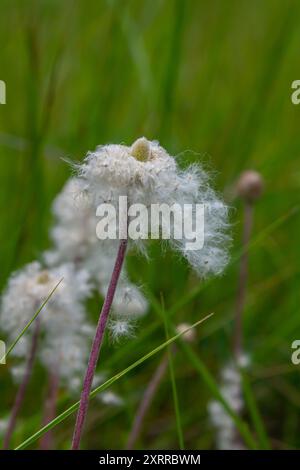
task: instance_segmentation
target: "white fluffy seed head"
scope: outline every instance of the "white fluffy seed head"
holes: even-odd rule
[[[14,382],[18,383],[18,384],[22,382],[25,372],[26,368],[24,363],[23,362],[21,363],[16,365],[10,368],[10,371],[12,375]]]
[[[209,177],[200,165],[192,165],[185,170],[181,170],[172,156],[155,141],[149,141],[143,137],[135,142],[132,146],[118,145],[107,145],[99,147],[95,151],[88,154],[82,165],[78,165],[78,172],[95,207],[103,203],[110,203],[114,205],[118,214],[119,196],[127,196],[129,205],[136,203],[144,204],[148,210],[152,204],[166,204],[170,207],[174,204],[178,204],[182,209],[184,204],[204,204],[205,210],[204,244],[203,248],[196,250],[186,250],[188,240],[184,238],[178,240],[173,237],[175,227],[171,226],[171,245],[182,254],[201,277],[222,273],[228,261],[228,244],[230,240],[228,233],[228,208],[212,189],[209,182]],[[145,244],[143,240],[134,241],[130,243],[143,251]],[[141,230],[150,236],[148,223]],[[166,222],[162,219],[161,226]]]
[[[98,204],[104,200],[113,202],[119,195],[128,196],[131,202],[142,202],[137,200],[138,196],[146,195],[145,191],[151,191],[157,184],[160,173],[167,173],[177,168],[174,159],[167,154],[166,151],[155,142],[150,142],[146,145],[144,140],[138,140],[131,148],[124,145],[107,145],[96,148],[96,151],[88,154],[84,162],[79,168],[79,174],[87,184],[88,189],[93,189],[91,194]],[[136,158],[137,154],[141,159]]]
[[[238,358],[238,366],[241,368],[246,368],[250,366],[251,362],[251,357],[246,353],[241,353]]]
[[[33,316],[35,312],[42,304],[59,281],[61,282],[40,313],[41,332],[38,343],[38,356],[42,364],[48,369],[58,371],[60,377],[66,385],[77,375],[81,376],[84,372],[88,357],[92,337],[90,328],[86,328],[87,324],[83,304],[84,300],[90,295],[91,287],[88,272],[76,268],[71,262],[54,268],[45,270],[38,262],[34,262],[12,275],[4,292],[2,300],[1,317],[1,325],[11,342]],[[11,370],[15,381],[20,381],[24,373],[25,362],[31,345],[31,336],[34,328],[30,327],[26,334],[20,340],[12,352],[13,355],[19,358],[18,364]]]
[[[116,292],[112,306],[115,315],[117,315],[122,318],[123,317],[137,318],[143,316],[146,312],[148,308],[148,303],[142,293],[138,288],[138,287],[132,284],[127,281],[123,281],[117,288]]]
[[[124,403],[123,399],[120,396],[113,392],[109,391],[105,392],[104,392],[99,395],[99,399],[106,405],[113,406],[122,406]]]
[[[83,179],[71,178],[65,185],[53,204],[53,211],[55,222],[51,232],[54,245],[53,249],[45,254],[44,258],[47,264],[52,267],[66,261],[74,262],[79,272],[88,272],[96,287],[105,297],[114,265],[118,248],[118,240],[99,241],[96,236],[96,229],[97,221],[95,208],[91,203],[91,198],[86,189],[86,184]],[[136,285],[127,281],[126,269],[124,266],[114,300],[113,309],[115,315],[122,315],[122,318],[142,316],[146,312],[148,305],[145,298]],[[136,148],[141,150],[141,141]],[[79,289],[82,282],[78,282]],[[132,328],[127,329],[131,332]]]
[[[134,334],[134,329],[135,325],[132,319],[127,318],[121,319],[112,317],[110,321],[109,320],[108,329],[109,329],[111,338],[113,342],[117,342],[125,338],[132,337]]]
[[[92,248],[97,242],[96,231],[96,225],[97,221],[93,205],[92,205],[83,180],[78,178],[70,178],[61,191],[55,199],[52,206],[52,211],[54,219],[54,225],[51,230],[50,234],[53,244],[53,249],[45,253],[44,258],[46,262],[49,266],[60,264],[64,262],[78,262],[88,257]]]
[[[220,402],[214,400],[209,403],[208,408],[209,417],[212,424],[216,429],[216,442],[217,448],[222,450],[242,448],[237,439],[236,428],[234,422]],[[233,411],[239,414],[243,410],[244,402],[242,392],[241,377],[239,368],[232,362],[228,362],[221,372],[221,377],[220,392]]]

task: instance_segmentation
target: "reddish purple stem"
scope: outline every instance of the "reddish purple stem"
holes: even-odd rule
[[[50,422],[55,418],[56,414],[56,408],[59,386],[59,373],[52,371],[49,375],[48,393],[45,405],[43,421],[44,426]],[[42,436],[40,443],[40,449],[45,450],[54,450],[53,433],[51,429],[47,433]]]
[[[139,406],[137,411],[131,431],[127,442],[126,449],[131,450],[133,449],[138,438],[141,432],[144,422],[145,417],[149,409],[160,384],[165,376],[169,361],[168,354],[165,354],[162,360],[159,364],[150,381],[146,389]]]
[[[113,300],[119,278],[124,260],[127,246],[127,240],[121,240],[120,243],[114,267],[105,300],[100,315],[95,336],[93,342],[82,390],[81,397],[74,430],[72,445],[72,450],[78,450],[88,409],[89,397],[97,363],[110,310]]]
[[[35,322],[35,329],[33,333],[31,345],[27,361],[25,373],[22,381],[19,387],[13,407],[10,417],[8,425],[4,438],[3,449],[8,449],[10,443],[11,437],[15,428],[17,417],[23,403],[35,360],[38,342],[38,338],[40,329],[40,321],[38,317]]]

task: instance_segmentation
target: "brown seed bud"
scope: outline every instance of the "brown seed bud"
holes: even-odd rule
[[[186,323],[180,323],[176,328],[177,333],[183,333],[182,337],[185,341],[189,343],[193,343],[196,339],[196,333],[194,328],[191,328],[191,325]]]
[[[242,173],[237,183],[237,192],[239,196],[249,202],[253,202],[259,198],[263,192],[264,186],[263,180],[261,176],[258,172],[251,170],[247,170]]]

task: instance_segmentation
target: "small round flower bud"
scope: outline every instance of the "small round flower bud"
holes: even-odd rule
[[[251,360],[248,354],[243,353],[238,357],[238,361],[237,362],[239,367],[242,368],[247,368],[251,364]]]
[[[149,159],[150,155],[150,143],[145,137],[141,137],[134,142],[131,147],[131,155],[140,161],[146,161]]]
[[[37,279],[37,282],[40,284],[47,284],[50,280],[50,278],[48,273],[45,269],[44,271],[42,271],[39,275]]]
[[[247,170],[242,173],[237,183],[237,192],[240,197],[243,198],[249,202],[253,202],[258,199],[261,195],[263,191],[264,185],[263,180],[261,176],[258,172],[251,170]]]
[[[183,333],[182,339],[183,338],[186,342],[191,343],[193,343],[196,339],[196,333],[194,328],[188,329],[192,326],[190,324],[184,323],[180,323],[176,328],[177,333]]]

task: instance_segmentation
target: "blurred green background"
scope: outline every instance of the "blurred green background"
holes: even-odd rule
[[[232,261],[224,276],[202,285],[177,256],[152,245],[150,262],[132,255],[128,261],[131,278],[141,284],[159,304],[162,292],[167,312],[173,309],[172,323],[193,322],[211,312],[216,315],[198,328],[198,339],[192,350],[217,380],[222,366],[230,358],[242,227],[242,203],[233,197],[233,187],[241,171],[250,168],[260,171],[265,181],[265,193],[255,208],[255,221],[250,256],[250,274],[244,325],[245,347],[252,360],[249,377],[252,393],[273,448],[296,448],[300,446],[300,370],[291,361],[291,342],[300,338],[299,266],[300,252],[299,236],[300,144],[300,108],[291,103],[291,83],[300,77],[300,2],[290,0],[122,0],[38,0],[0,0],[0,77],[7,85],[7,105],[0,105],[0,267],[0,282],[3,289],[11,272],[25,263],[38,258],[49,245],[48,232],[51,221],[50,204],[71,172],[63,157],[78,161],[98,144],[114,142],[130,144],[140,135],[159,140],[183,165],[199,161],[214,172],[215,185],[232,207],[233,238]],[[125,406],[114,409],[92,402],[83,443],[84,448],[124,448],[139,398],[161,358],[161,352],[117,382],[113,388],[124,398]],[[215,448],[215,432],[208,419],[207,404],[212,397],[209,387],[193,361],[182,351],[175,356],[174,364],[184,440],[186,448]],[[153,307],[137,329],[135,338],[116,346],[106,341],[99,367],[113,376],[165,340],[163,321]],[[170,377],[166,375],[149,413],[139,444],[140,448],[179,448]],[[14,440],[16,445],[40,427],[46,382],[42,371],[37,370],[32,379]],[[16,391],[8,371],[8,367],[1,366],[1,415],[6,417]],[[55,429],[57,448],[69,448],[75,418],[71,417]],[[59,412],[73,401],[61,390]],[[90,304],[90,315],[96,320],[99,307],[99,298]],[[245,417],[255,437],[257,431],[246,408]]]

